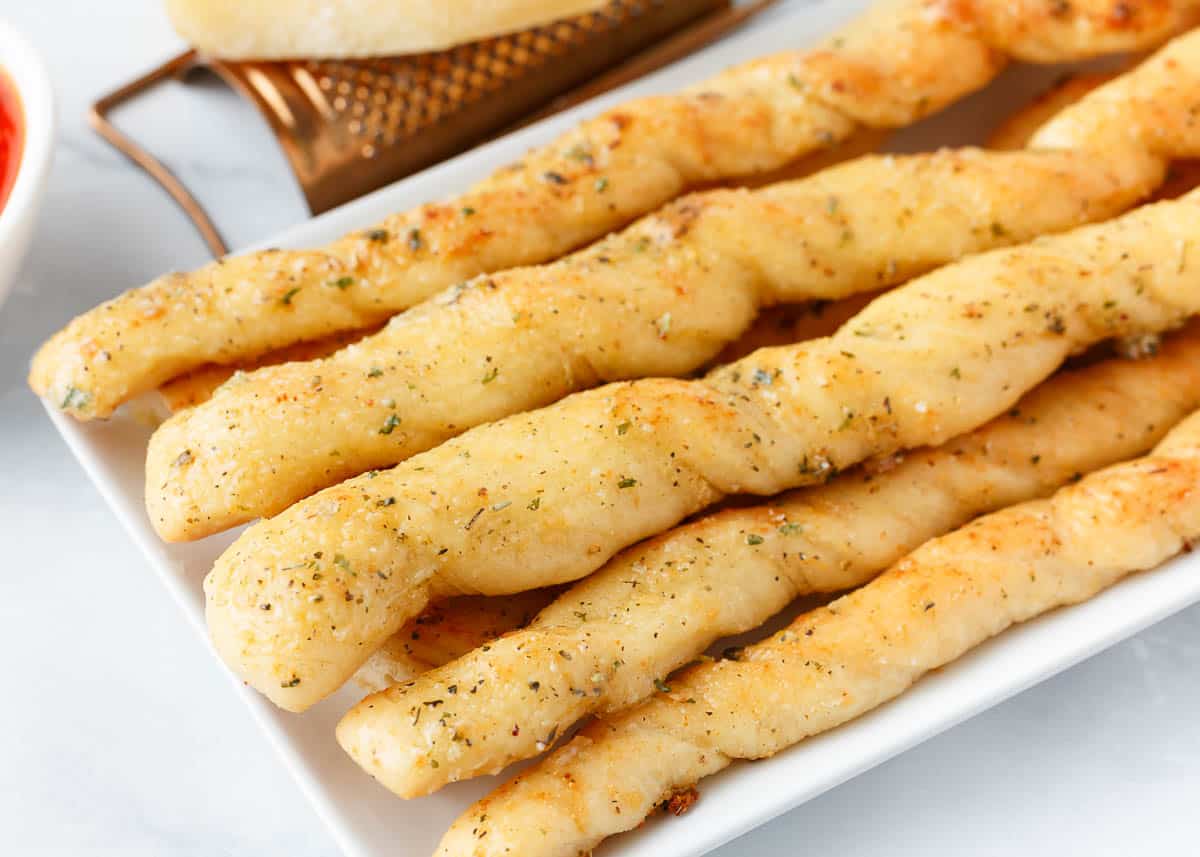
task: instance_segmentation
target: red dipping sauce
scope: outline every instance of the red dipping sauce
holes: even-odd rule
[[[4,207],[15,182],[21,158],[24,140],[24,124],[20,98],[11,79],[4,70],[0,67],[0,212]]]

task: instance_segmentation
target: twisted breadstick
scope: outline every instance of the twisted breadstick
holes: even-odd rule
[[[1042,0],[883,0],[816,49],[783,53],[737,67],[680,94],[641,99],[605,112],[447,203],[425,205],[315,251],[271,251],[225,259],[189,274],[171,274],[127,293],[74,320],[38,351],[29,379],[33,389],[79,419],[105,417],[121,402],[206,362],[228,363],[341,330],[370,326],[450,285],[480,273],[547,261],[655,208],[696,184],[766,172],[844,138],[861,126],[904,126],[985,85],[1005,63],[1002,54],[1047,62],[1154,45],[1193,18],[1197,0],[1085,0],[1048,4]]]
[[[385,642],[354,675],[355,683],[369,690],[379,691],[449,662],[508,632],[523,627],[538,612],[552,601],[558,589],[551,588],[498,596],[454,598],[431,606]],[[729,362],[762,347],[792,343],[833,333],[845,321],[866,305],[865,296],[859,296],[827,305],[781,306],[760,315],[751,330],[723,352],[720,362]]]
[[[635,377],[682,375],[707,363],[748,327],[763,304],[814,298],[837,298],[895,283],[971,252],[1023,240],[1117,213],[1147,194],[1164,173],[1161,161],[1125,160],[1125,168],[1075,153],[987,153],[971,151],[860,160],[797,183],[756,192],[720,191],[683,199],[611,238],[553,265],[504,272],[470,282],[392,319],[384,331],[321,360],[272,366],[222,386],[210,401],[172,417],[152,437],[147,454],[146,499],[150,520],[165,540],[193,539],[281,510],[317,490],[374,467],[391,466],[473,426],[545,405],[598,383]],[[1199,49],[1194,91],[1200,97]]]
[[[1200,310],[1200,262],[1190,244],[1200,232],[1200,191],[1174,201],[1148,206],[1111,222],[968,258],[882,296],[830,337],[795,346],[761,350],[696,381],[656,379],[615,384],[571,396],[552,406],[478,427],[386,472],[370,473],[323,491],[250,528],[220,557],[205,583],[209,629],[218,652],[241,676],[284,708],[300,711],[336,688],[385,640],[432,599],[462,593],[502,594],[579,579],[599,567],[621,548],[659,532],[730,493],[770,494],[819,481],[869,456],[944,441],[1002,413],[1071,354],[1105,338],[1166,330]]]
[[[718,639],[756,628],[798,596],[858,587],[923,542],[958,527],[980,514],[1050,493],[1076,475],[1147,452],[1174,425],[1200,406],[1200,324],[1174,338],[1157,357],[1141,361],[1109,361],[1060,375],[1033,391],[1008,415],[936,449],[912,454],[887,473],[856,472],[822,487],[794,492],[762,506],[723,511],[626,550],[544,609],[530,625],[410,682],[363,699],[338,725],[338,741],[359,764],[401,797],[413,797],[537,754],[587,713],[620,710],[653,693],[655,682],[698,655]],[[419,718],[423,705],[437,699],[436,718]],[[449,689],[474,689],[461,695]]]
[[[511,595],[451,599],[428,609],[378,649],[354,676],[355,682],[368,690],[380,691],[455,659],[507,632],[523,627],[536,612],[553,600],[549,589]],[[831,334],[878,295],[869,293],[827,304],[783,305],[763,311],[746,333],[725,349],[715,362],[725,363],[742,358],[758,348],[784,345]],[[1066,79],[1009,118],[989,139],[989,146],[1008,149],[1025,147],[1029,139],[1046,120],[1111,78],[1116,74],[1075,76]],[[1152,199],[1172,199],[1200,185],[1200,161],[1173,161],[1162,185],[1154,193]],[[1157,420],[1164,427],[1184,416],[1181,412],[1172,419]],[[1081,473],[1109,462],[1101,462],[1077,468]],[[1173,376],[1162,375],[1164,390],[1170,386]],[[1044,386],[1056,388],[1065,381],[1051,381]],[[1032,403],[1027,401],[1020,407],[1028,415]],[[1036,391],[1029,399],[1041,398],[1042,393]],[[1151,397],[1158,395],[1156,386],[1152,385]],[[1125,379],[1125,370],[1113,370]],[[1040,457],[1035,464],[1045,467]]]
[[[1083,601],[1131,573],[1152,568],[1181,551],[1200,534],[1200,417],[1198,413],[1176,428],[1149,457],[1101,471],[1053,496],[992,514],[949,535],[928,542],[875,581],[825,607],[799,617],[791,626],[747,650],[738,658],[698,666],[677,677],[654,698],[609,720],[596,722],[545,761],[475,805],[452,826],[436,854],[457,857],[577,857],[608,836],[637,826],[661,800],[740,759],[762,758],[854,718],[901,694],[928,671],[945,665],[1006,628],[1057,607]]]
[[[331,355],[347,345],[375,332],[378,327],[344,331],[316,340],[308,340],[263,354],[253,359],[226,364],[207,364],[162,384],[158,391],[171,413],[206,402],[219,386],[238,373],[299,360],[313,360]],[[887,137],[886,131],[857,131],[852,137],[839,142],[837,146],[806,156],[779,170],[740,180],[738,184],[745,187],[759,187],[773,183],[802,178],[857,157],[877,151]],[[760,316],[746,334],[748,338],[760,337],[764,344],[780,344],[797,340],[800,336],[788,338],[786,328],[795,322],[803,326],[801,319],[792,310],[771,308],[763,316],[775,315],[784,330],[777,334],[767,328],[773,320]]]
[[[1168,158],[1200,154],[1200,133],[1182,125],[1200,96],[1200,37],[1200,32],[1181,37],[1136,70],[1072,108],[1052,133],[1058,151],[991,153],[969,150],[899,158],[868,158],[756,192],[722,191],[685,197],[621,233],[550,266],[514,270],[472,281],[394,319],[384,331],[323,360],[272,367],[223,387],[210,402],[170,419],[153,435],[147,455],[146,498],[151,522],[166,540],[196,538],[285,508],[300,498],[365,470],[391,465],[478,424],[541,406],[596,383],[644,376],[676,376],[698,369],[745,330],[762,307],[781,302],[837,298],[894,284],[967,254],[1112,216],[1145,196],[1162,180]],[[1167,121],[1182,127],[1178,134],[1164,134]]]
[[[235,375],[268,366],[297,361],[309,361],[328,356],[375,331],[368,329],[341,332],[319,340],[298,343],[263,355],[258,359],[231,366],[210,364],[177,377],[160,386],[158,391],[167,407],[173,413],[199,405],[209,400],[217,389]]]
[[[760,312],[747,332],[723,349],[713,364],[732,362],[759,348],[788,344],[832,333],[877,295],[872,292],[837,301],[813,301],[775,306]],[[268,353],[259,360],[235,366],[209,365],[180,376],[162,385],[158,391],[169,412],[174,413],[207,402],[220,386],[239,373],[298,360],[313,360],[330,355],[369,334],[362,331],[351,331],[316,341],[303,343]],[[1194,182],[1178,191],[1175,196],[1195,186]],[[1176,173],[1173,163],[1167,181]]]
[[[498,597],[465,596],[433,605],[385,642],[354,675],[355,682],[369,691],[379,691],[449,662],[509,632],[525,626],[536,614],[550,603],[559,590],[553,588],[535,590]]]
[[[1115,74],[1094,72],[1074,74],[1062,79],[1036,97],[1032,102],[1008,117],[989,134],[986,145],[988,149],[1006,151],[1025,149],[1039,129],[1065,108],[1076,103],[1089,93],[1112,80]]]
[[[533,616],[553,599],[550,589],[508,595],[451,599],[432,606],[390,638],[354,675],[355,683],[370,691],[381,691],[442,665],[506,633],[525,626]],[[879,294],[868,293],[829,303],[823,301],[778,306],[762,311],[749,330],[719,354],[716,364],[738,360],[759,348],[784,345],[831,334]],[[1012,115],[989,137],[988,148],[1012,149],[1023,148],[1039,127],[1055,114],[1114,77],[1116,73],[1104,75],[1076,75],[1065,78]],[[1200,161],[1173,161],[1166,177],[1151,199],[1172,199],[1200,185]],[[166,396],[168,384],[159,390]],[[1022,405],[1028,414],[1029,404]]]

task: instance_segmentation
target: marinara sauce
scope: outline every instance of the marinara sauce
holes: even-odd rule
[[[20,99],[12,80],[4,70],[0,67],[0,210],[3,210],[16,179],[24,141],[24,126]]]

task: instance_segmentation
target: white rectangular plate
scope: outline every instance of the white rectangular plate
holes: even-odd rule
[[[1130,579],[1088,603],[1057,612],[1012,631],[926,679],[900,699],[836,731],[809,741],[769,761],[739,765],[703,784],[704,802],[683,818],[660,819],[613,841],[601,851],[611,857],[692,857],[705,852],[1200,599],[1200,554]],[[301,715],[285,714],[239,683],[237,687],[263,731],[348,857],[427,857],[446,828],[467,805],[497,782],[493,779],[457,785],[429,798],[404,803],[383,790],[346,758],[332,739],[335,721],[358,697],[350,688]],[[730,64],[770,52],[809,44],[866,4],[829,0],[786,13],[771,12],[735,36],[659,73],[581,107],[476,150],[304,224],[267,243],[271,246],[314,246],[375,221],[386,214],[455,193],[600,108],[633,95],[670,91],[701,79]],[[55,426],[199,632],[204,633],[201,579],[233,534],[186,545],[165,545],[153,534],[143,510],[143,456],[150,429],[144,408],[128,407],[107,423],[80,424],[48,407]],[[1010,73],[985,93],[898,137],[892,147],[905,150],[977,141],[980,128],[1003,116],[1054,75],[1050,69]]]

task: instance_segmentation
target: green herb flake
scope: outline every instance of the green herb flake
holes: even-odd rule
[[[60,406],[61,409],[75,408],[76,409],[85,409],[90,403],[92,399],[92,395],[89,391],[82,390],[74,386],[69,386]]]
[[[593,162],[593,157],[585,144],[581,143],[577,143],[567,150],[564,154],[568,159],[590,164]]]
[[[763,536],[752,533],[746,536],[746,544],[753,546],[761,545],[764,541]]]
[[[409,230],[407,237],[407,246],[414,252],[418,251],[422,248],[423,244],[421,233],[419,229],[414,227]]]
[[[383,425],[379,430],[379,434],[385,435],[389,435],[400,425],[401,421],[400,417],[397,414],[393,413],[388,416]]]
[[[527,509],[531,511],[535,511],[539,509],[541,504],[540,497],[534,497],[527,506]]]
[[[631,427],[631,423],[629,421],[625,421],[617,425],[617,431],[618,435],[623,435],[627,434]]]
[[[637,480],[629,477],[624,477],[618,483],[618,488],[623,489],[634,487],[638,484]]]
[[[660,678],[654,678],[654,685],[657,691],[663,693],[667,693],[671,692],[671,687],[664,681]]]
[[[334,564],[345,571],[350,571],[350,564],[346,557],[342,553],[337,553],[334,557],[333,562]]]
[[[293,287],[284,293],[279,302],[284,305],[291,305],[293,297],[302,289],[299,287]]]
[[[345,290],[354,284],[354,278],[350,276],[344,276],[328,282],[327,284],[340,290]]]
[[[777,528],[779,533],[783,535],[794,535],[802,532],[802,524],[792,522],[788,522],[781,525]]]
[[[602,176],[595,180],[594,187],[597,192],[603,192],[609,188],[609,182],[608,178]]]
[[[371,241],[376,242],[387,242],[390,238],[390,233],[385,229],[372,229],[366,233],[366,238]]]
[[[382,376],[384,373],[382,369],[374,366],[369,369],[367,373],[367,377],[372,378],[376,378]]]
[[[468,206],[463,206],[460,211],[463,217],[471,217],[476,213],[476,209],[472,207]]]
[[[498,375],[498,367],[492,365],[481,379],[481,383],[485,385],[490,383],[496,379]]]

